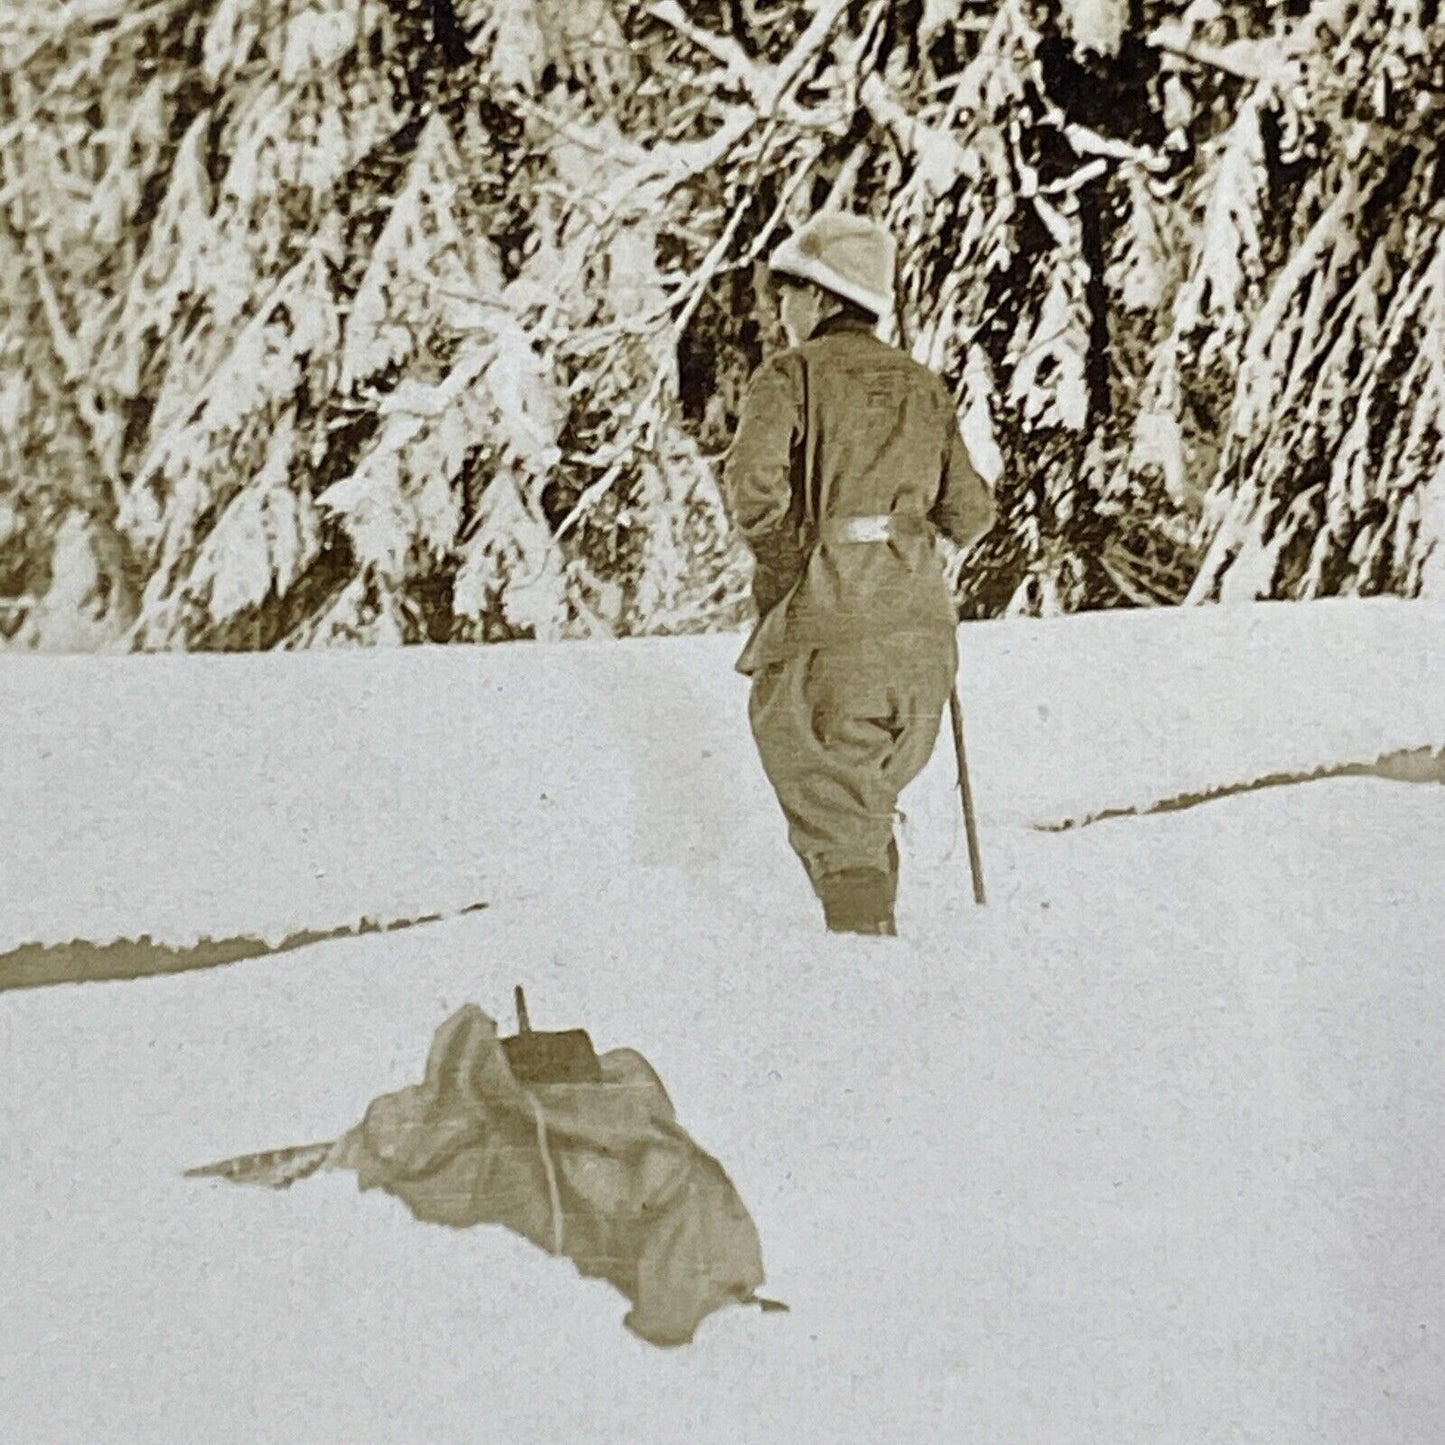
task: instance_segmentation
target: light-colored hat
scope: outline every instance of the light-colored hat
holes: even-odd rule
[[[777,248],[768,264],[774,273],[809,281],[882,317],[892,312],[894,298],[894,274],[896,250],[892,237],[883,227],[867,218],[847,213],[823,213],[813,217]]]

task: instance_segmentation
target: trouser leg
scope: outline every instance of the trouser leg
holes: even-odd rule
[[[897,882],[897,847],[892,831],[898,795],[928,762],[957,664],[952,637],[879,640],[823,649],[764,670],[754,678],[750,717],[762,762],[788,822],[789,838],[825,906],[830,922],[845,927],[890,923]]]

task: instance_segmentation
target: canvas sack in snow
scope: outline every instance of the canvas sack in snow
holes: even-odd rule
[[[706,1315],[729,1302],[772,1306],[754,1294],[764,1277],[757,1230],[725,1171],[678,1124],[663,1084],[641,1054],[623,1048],[597,1056],[595,1080],[519,1083],[494,1021],[475,1005],[466,1005],[445,1022],[435,1035],[422,1082],[374,1100],[361,1123],[333,1144],[278,1151],[191,1172],[285,1187],[321,1167],[353,1169],[363,1190],[381,1188],[401,1199],[418,1219],[457,1226],[504,1224],[554,1255],[567,1255],[583,1276],[606,1279],[633,1303],[624,1323],[657,1346],[687,1344]]]

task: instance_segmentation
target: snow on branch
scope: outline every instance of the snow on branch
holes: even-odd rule
[[[78,1],[3,9],[6,253],[23,285],[0,303],[0,407],[7,463],[48,495],[113,479],[125,541],[145,575],[138,641],[154,646],[592,635],[737,623],[746,579],[710,474],[757,356],[779,340],[755,263],[815,205],[851,206],[887,221],[900,246],[893,336],[948,378],[975,462],[997,486],[1001,524],[955,571],[971,616],[1175,596],[1191,574],[1202,597],[1423,586],[1441,537],[1439,389],[1433,380],[1439,63],[1445,27],[1417,6],[1321,1],[1286,16],[1231,0],[1191,4],[1151,31],[1117,0],[928,0],[918,15],[887,0],[791,0],[711,9],[685,1],[458,0],[456,22],[471,59],[438,41],[428,7],[368,0],[216,0],[202,8]],[[1102,88],[1064,93],[1057,45]],[[1127,552],[1171,580],[1161,592],[1110,560]],[[22,543],[0,537],[4,577]]]

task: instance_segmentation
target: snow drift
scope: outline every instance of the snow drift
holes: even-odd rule
[[[1445,1007],[1439,856],[1445,789],[1348,776],[1055,834],[1033,823],[1445,740],[1440,609],[1382,601],[994,623],[963,629],[963,685],[991,904],[972,908],[946,749],[907,797],[900,940],[824,937],[747,742],[732,639],[269,657],[19,659],[2,669],[0,940],[293,931],[489,900],[484,911],[171,978],[0,993],[0,1209],[8,1239],[0,1285],[0,1420],[16,1440],[515,1439],[613,1441],[941,1440],[1435,1445],[1443,1423]],[[724,1162],[759,1231],[769,1284],[791,1313],[717,1312],[686,1351],[660,1353],[618,1328],[615,1295],[503,1231],[432,1228],[333,1171],[279,1194],[183,1179],[186,1166],[291,1140],[334,1139],[371,1099],[414,1082],[437,1026],[468,1001],[495,1012],[518,981],[558,1020],[647,1055],[699,1146]]]

